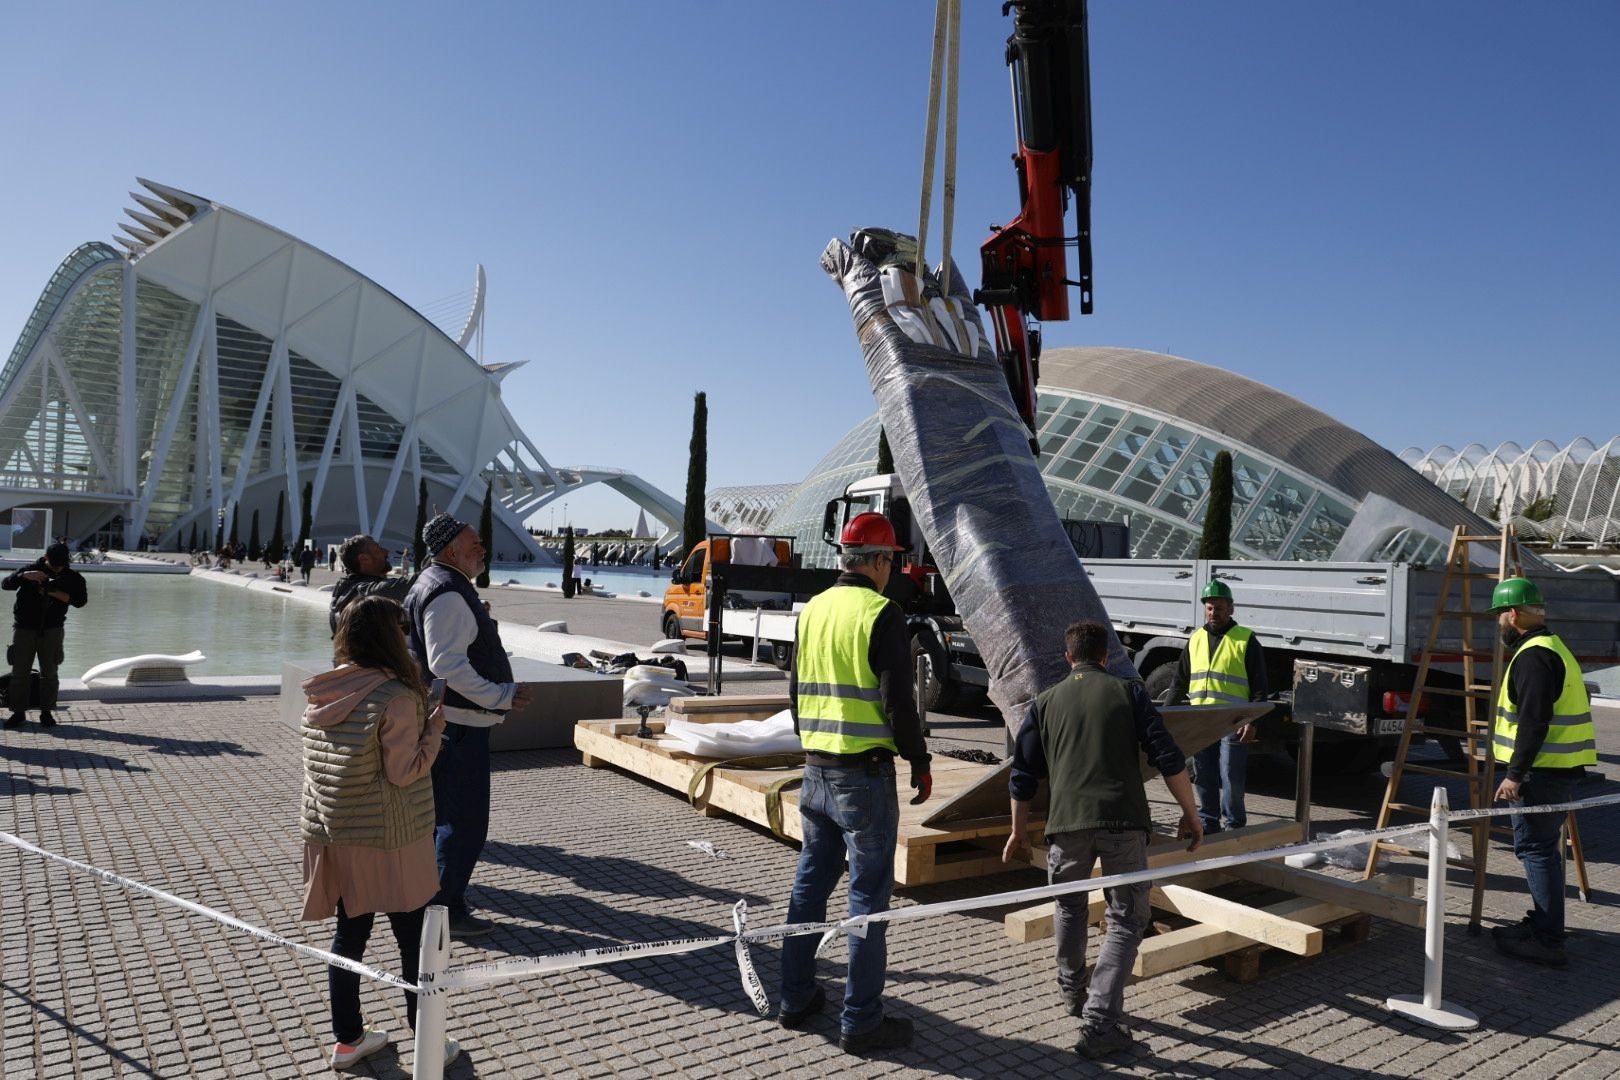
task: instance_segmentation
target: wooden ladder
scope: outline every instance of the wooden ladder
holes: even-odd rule
[[[1509,524],[1500,535],[1469,535],[1462,526],[1453,530],[1446,566],[1377,823],[1379,829],[1390,826],[1393,814],[1429,818],[1430,806],[1400,802],[1399,791],[1403,777],[1409,774],[1464,781],[1468,789],[1469,809],[1491,807],[1495,786],[1495,764],[1491,749],[1496,696],[1503,669],[1503,646],[1488,605],[1475,607],[1474,582],[1495,581],[1523,574],[1518,543]],[[1453,862],[1473,871],[1470,933],[1479,933],[1491,827],[1488,817],[1472,824],[1472,858]],[[1415,735],[1458,739],[1465,759],[1459,767],[1409,763],[1408,756]],[[1464,728],[1429,725],[1421,715],[1425,695],[1462,696]],[[1377,872],[1380,855],[1388,851],[1423,856],[1427,850],[1387,841],[1373,841],[1364,875],[1368,879]],[[1432,682],[1434,665],[1456,659],[1461,661],[1462,686]],[[1470,557],[1477,544],[1496,546],[1496,572],[1480,570]],[[1456,625],[1460,651],[1438,648],[1444,625]]]

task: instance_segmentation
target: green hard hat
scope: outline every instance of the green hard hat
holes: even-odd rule
[[[1212,579],[1204,588],[1201,594],[1201,599],[1210,599],[1214,598],[1232,600],[1234,595],[1228,585],[1221,581]]]
[[[1522,606],[1540,606],[1545,602],[1538,586],[1532,581],[1523,577],[1512,577],[1501,580],[1494,588],[1491,599],[1490,613],[1494,614],[1510,608]]]

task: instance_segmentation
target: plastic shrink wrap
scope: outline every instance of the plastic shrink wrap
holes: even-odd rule
[[[916,243],[903,235],[873,229],[857,231],[848,244],[834,239],[822,254],[821,266],[845,291],[882,423],[914,515],[957,608],[986,663],[992,699],[1010,730],[1017,731],[1035,696],[1064,677],[1063,630],[1076,619],[1109,620],[1054,509],[1000,367],[986,339],[971,295],[953,263],[948,289],[941,289],[938,270],[920,284],[914,272]],[[1139,676],[1111,629],[1108,670],[1126,678]]]

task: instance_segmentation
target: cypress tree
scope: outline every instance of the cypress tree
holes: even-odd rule
[[[705,538],[706,442],[706,394],[700,391],[695,394],[691,437],[689,445],[689,463],[682,533],[682,558],[686,557],[695,546]]]
[[[477,588],[487,588],[490,583],[489,567],[493,557],[492,486],[487,486],[481,510],[479,529],[480,538],[485,550],[484,564],[476,579]]]
[[[876,473],[881,474],[891,474],[895,471],[892,453],[886,434],[886,430],[880,427],[880,432],[877,453]]]
[[[279,562],[284,556],[284,533],[285,491],[278,491],[278,498],[271,538],[265,552],[273,562]]]
[[[570,599],[575,595],[573,574],[575,562],[575,548],[574,533],[571,526],[566,526],[564,532],[564,537],[562,553],[562,589],[564,597]]]
[[[1198,553],[1200,559],[1226,560],[1231,558],[1231,539],[1233,488],[1232,459],[1230,452],[1222,451],[1215,458],[1212,467],[1210,488]]]
[[[198,527],[195,519],[191,526],[189,544],[189,550],[195,552],[198,548]]]
[[[420,479],[419,484],[416,523],[413,538],[413,565],[419,572],[426,558],[426,550],[423,534],[428,517],[428,493],[425,479]]]
[[[299,535],[295,548],[296,552],[301,553],[312,534],[312,481],[306,481],[302,494],[301,502],[302,504]]]
[[[239,513],[233,510],[231,517],[231,524],[229,536],[229,542],[233,553],[239,542],[238,522]]]
[[[255,509],[252,514],[249,538],[249,558],[255,561],[259,560],[262,554],[262,547],[260,537],[259,511]]]

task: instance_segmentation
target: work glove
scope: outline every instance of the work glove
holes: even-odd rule
[[[917,792],[916,796],[909,801],[912,806],[924,803],[930,797],[932,784],[931,772],[927,763],[922,764],[913,764],[911,773],[910,786]]]

